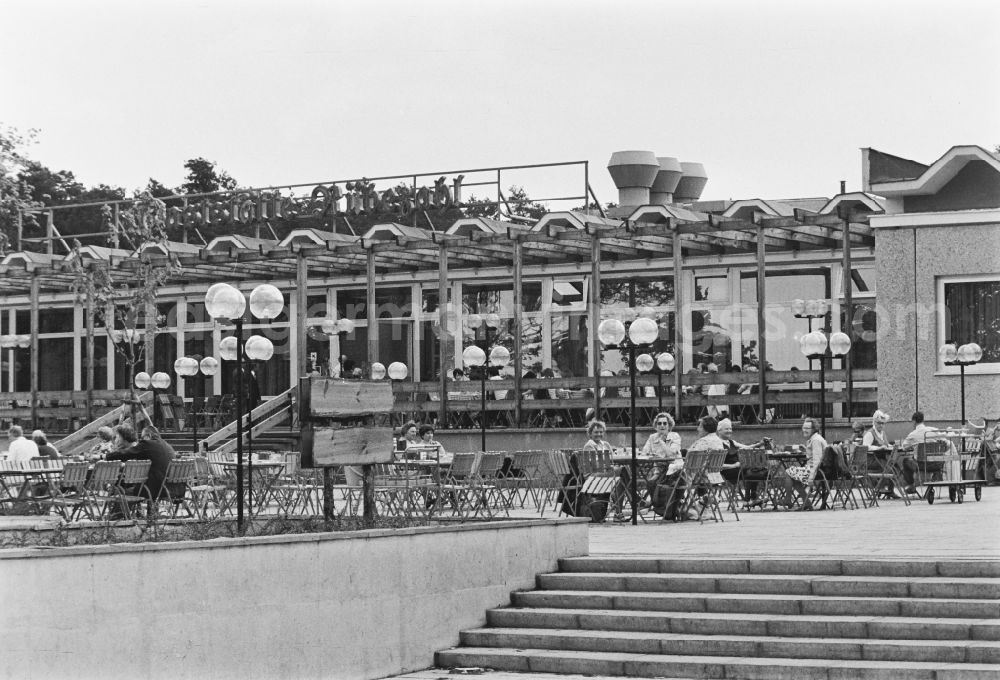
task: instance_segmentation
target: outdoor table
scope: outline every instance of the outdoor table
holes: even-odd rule
[[[12,508],[21,503],[33,503],[38,506],[31,492],[33,481],[37,479],[49,483],[52,478],[61,476],[63,472],[61,468],[25,468],[12,470],[0,470],[0,487],[2,487],[3,496],[2,501],[11,503]],[[12,493],[12,485],[17,486],[18,482],[17,493]]]
[[[285,463],[280,461],[253,460],[254,477],[258,483],[258,487],[250,497],[253,502],[248,509],[252,515],[254,503],[257,507],[258,512],[264,511],[273,496],[272,487],[285,467]],[[235,475],[238,468],[238,461],[226,461],[219,464],[223,469],[230,470]],[[250,494],[254,479],[247,478],[244,493]],[[244,460],[243,465],[244,475],[249,475],[249,462]]]

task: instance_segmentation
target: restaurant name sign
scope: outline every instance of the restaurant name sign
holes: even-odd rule
[[[374,183],[365,179],[345,183],[343,191],[338,183],[315,185],[308,196],[283,195],[280,189],[252,190],[211,196],[189,201],[186,205],[167,207],[167,226],[193,226],[237,224],[249,224],[271,219],[293,219],[303,217],[349,217],[364,214],[406,217],[415,212],[435,209],[441,211],[462,206],[462,183],[465,175],[453,176],[450,186],[445,176],[436,179],[432,186],[413,187],[402,184],[382,190],[377,189]]]

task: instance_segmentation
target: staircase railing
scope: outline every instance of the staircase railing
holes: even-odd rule
[[[131,415],[132,405],[129,401],[125,401],[121,405],[96,419],[88,423],[75,432],[54,443],[55,448],[59,451],[61,456],[72,456],[90,447],[93,439],[101,427],[112,427],[120,422],[124,418]],[[153,392],[142,392],[137,395],[139,402],[144,409],[151,407],[153,402]]]
[[[253,423],[252,436],[257,437],[284,422],[289,422],[294,425],[294,407],[297,397],[297,387],[293,387],[270,399],[254,409],[250,414],[243,414],[243,437],[245,445],[250,437],[249,422]],[[234,420],[204,439],[200,443],[202,450],[212,450],[219,452],[228,453],[236,449],[236,437],[237,421]]]

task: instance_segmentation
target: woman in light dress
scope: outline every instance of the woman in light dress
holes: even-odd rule
[[[827,444],[826,440],[820,435],[817,422],[811,418],[806,418],[802,425],[802,433],[806,440],[805,446],[806,460],[804,465],[786,467],[785,488],[786,492],[785,503],[788,507],[792,507],[795,493],[802,499],[801,510],[813,510],[805,487],[812,484],[823,459]]]

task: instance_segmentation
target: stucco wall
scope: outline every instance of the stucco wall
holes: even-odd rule
[[[433,651],[457,644],[459,630],[484,624],[486,608],[508,603],[510,591],[534,587],[534,574],[555,569],[557,558],[588,553],[587,524],[581,519],[552,521],[514,521],[452,527],[195,542],[33,550],[0,551],[0,637],[5,643],[0,659],[0,677],[24,680],[59,678],[376,678],[433,665]]]
[[[937,293],[937,279],[942,276],[987,274],[1000,272],[1000,224],[983,226],[924,227],[876,230],[877,291],[879,308],[878,327],[878,383],[880,407],[890,413],[894,422],[904,423],[915,409],[923,410],[928,421],[937,424],[957,423],[960,418],[959,375],[938,375],[938,350],[944,339],[938,333]],[[966,417],[1000,418],[1000,374],[966,374]]]

